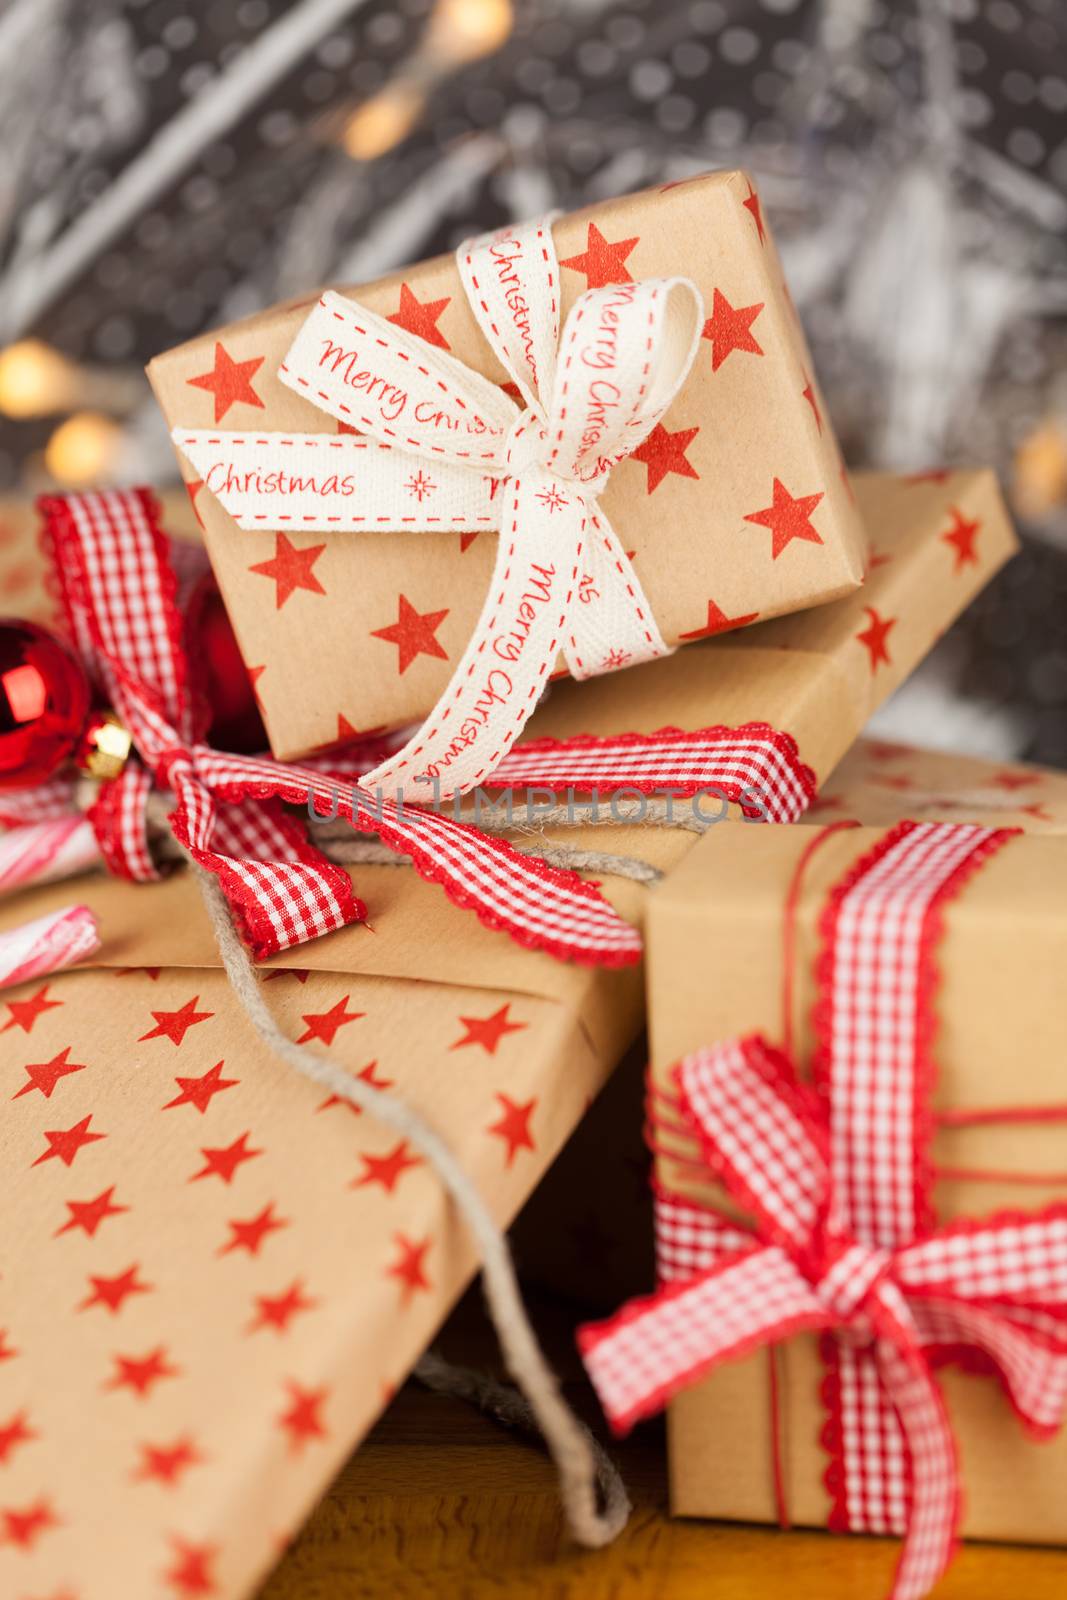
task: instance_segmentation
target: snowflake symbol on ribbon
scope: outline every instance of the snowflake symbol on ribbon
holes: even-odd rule
[[[549,218],[484,235],[458,247],[456,269],[480,333],[509,378],[509,393],[448,353],[351,299],[327,290],[307,317],[277,371],[277,381],[345,427],[329,437],[331,479],[321,479],[323,434],[239,433],[176,428],[174,440],[240,527],[261,530],[283,509],[255,487],[284,460],[287,488],[284,514],[309,531],[373,530],[386,537],[419,524],[411,502],[436,489],[434,525],[462,534],[497,529],[496,562],[478,624],[435,707],[409,742],[366,776],[366,784],[418,806],[434,783],[442,800],[476,789],[510,750],[561,650],[572,676],[580,679],[610,669],[615,659],[634,665],[669,653],[635,571],[603,511],[601,497],[614,469],[656,431],[691,369],[705,320],[701,295],[686,278],[649,279],[596,286],[581,296],[561,323],[558,264]],[[493,636],[515,641],[504,693],[502,674],[487,675],[488,645]],[[570,575],[585,568],[595,580],[580,598]]]
[[[607,670],[617,670],[628,664],[631,659],[629,653],[616,649],[611,649],[603,658],[603,667]]]
[[[539,502],[544,505],[550,513],[565,509],[571,502],[561,493],[557,486],[553,486],[551,489],[539,492],[536,497]]]
[[[425,472],[419,469],[407,482],[405,486],[421,505],[423,499],[434,492],[438,487]]]

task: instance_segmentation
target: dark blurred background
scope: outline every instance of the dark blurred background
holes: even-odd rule
[[[928,744],[1067,765],[1067,53],[1065,0],[382,0],[8,0],[0,5],[0,491],[177,478],[172,450],[140,369],[151,355],[195,333],[326,281],[354,282],[452,246],[472,230],[719,166],[747,165],[757,174],[849,463],[911,469],[956,460],[995,462],[1026,537],[1025,551],[878,718],[881,731]]]

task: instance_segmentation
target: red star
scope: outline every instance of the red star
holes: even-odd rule
[[[274,1202],[270,1202],[254,1217],[246,1221],[234,1219],[227,1222],[232,1237],[219,1249],[218,1254],[223,1255],[242,1248],[253,1256],[257,1256],[264,1240],[270,1233],[288,1227],[289,1220],[275,1216]]]
[[[673,473],[692,479],[699,479],[699,474],[687,459],[686,451],[699,431],[699,426],[670,432],[660,422],[639,447],[631,453],[631,459],[647,466],[646,492],[651,495],[667,475]]]
[[[8,1341],[7,1329],[0,1328],[0,1362],[15,1358],[19,1352]]]
[[[372,636],[396,645],[398,649],[398,673],[402,675],[419,654],[424,654],[439,659],[448,660],[447,653],[436,638],[436,631],[448,614],[448,608],[420,615],[404,595],[398,597],[398,619],[396,623],[371,632]]]
[[[707,620],[705,626],[678,636],[683,640],[696,640],[743,627],[757,620],[759,613],[753,613],[729,618],[714,601],[710,599],[707,602]]]
[[[801,396],[807,401],[811,408],[819,433],[822,434],[822,421],[821,414],[813,383],[809,378]]]
[[[1009,792],[1031,786],[1040,781],[1040,774],[1033,774],[1009,770],[1003,770],[992,777],[991,782]]]
[[[191,1000],[175,1011],[151,1011],[157,1025],[140,1037],[138,1043],[159,1037],[167,1037],[177,1046],[181,1045],[189,1028],[214,1016],[210,1011],[200,1012],[195,1010],[199,996],[195,994]]]
[[[979,565],[979,558],[975,545],[981,526],[980,521],[966,519],[956,507],[949,507],[949,513],[952,519],[952,526],[940,536],[942,541],[954,547],[955,555],[954,572],[958,573],[967,565]]]
[[[328,1390],[324,1388],[313,1390],[306,1389],[291,1381],[286,1384],[290,1395],[290,1406],[278,1417],[278,1424],[288,1432],[291,1453],[299,1453],[311,1439],[327,1437],[328,1431],[321,1416],[321,1410],[328,1396]]]
[[[749,181],[748,186],[748,194],[741,204],[749,211],[755,222],[761,243],[766,243],[765,227],[762,215],[761,205],[758,195]]]
[[[327,1012],[315,1014],[303,1014],[302,1020],[307,1024],[305,1031],[296,1042],[303,1043],[317,1039],[331,1047],[340,1028],[361,1018],[366,1014],[355,1011],[347,1012],[347,1003],[350,997],[347,993]]]
[[[393,1087],[393,1080],[376,1077],[377,1060],[367,1064],[356,1076],[373,1087],[384,1090]],[[321,1111],[336,1106],[343,1106],[355,1115],[362,1115],[362,1109],[352,1101],[332,1093],[317,1109]]]
[[[914,782],[905,775],[898,775],[881,778],[877,780],[879,787],[894,790],[900,792],[906,792],[915,788]]]
[[[35,1166],[56,1158],[60,1159],[66,1167],[70,1167],[78,1153],[84,1145],[104,1139],[107,1135],[90,1132],[91,1113],[69,1129],[63,1130],[46,1130],[44,1135],[50,1147],[31,1164]]]
[[[488,1127],[487,1132],[503,1139],[507,1143],[506,1165],[510,1167],[519,1149],[535,1150],[535,1146],[528,1123],[537,1104],[536,1096],[526,1103],[517,1103],[504,1093],[497,1092],[496,1097],[503,1109],[500,1119]]]
[[[845,798],[840,795],[820,795],[809,804],[807,815],[814,813],[820,814],[830,810],[841,811],[845,805]]]
[[[227,1185],[231,1183],[239,1165],[264,1153],[259,1149],[250,1149],[247,1144],[250,1132],[246,1131],[226,1147],[202,1147],[201,1152],[205,1159],[205,1166],[190,1178],[190,1182],[217,1175]]]
[[[927,483],[940,484],[947,482],[952,472],[948,469],[931,469],[909,475],[905,480],[908,484],[913,486]]]
[[[877,763],[905,758],[915,753],[912,747],[882,741],[869,740],[865,741],[865,753],[869,760]]]
[[[140,1398],[145,1398],[157,1382],[180,1375],[180,1369],[168,1363],[164,1346],[159,1346],[142,1357],[131,1357],[118,1354],[113,1357],[116,1371],[104,1386],[109,1391],[128,1387]]]
[[[810,514],[823,499],[823,492],[794,498],[776,476],[773,481],[772,505],[762,510],[745,516],[744,521],[765,526],[772,532],[772,559],[777,559],[794,538],[818,544],[823,542],[810,520]]]
[[[28,1424],[25,1411],[18,1411],[6,1423],[0,1424],[0,1464],[5,1464],[18,1447],[40,1437]]]
[[[157,1481],[168,1486],[176,1485],[184,1473],[193,1466],[202,1463],[204,1458],[187,1435],[168,1446],[141,1443],[139,1447],[142,1453],[142,1460],[132,1475],[135,1481]]]
[[[287,968],[280,968],[267,973],[264,981],[275,981],[285,979],[293,979],[302,985],[306,983],[310,969]]]
[[[284,1333],[294,1316],[314,1308],[319,1302],[304,1295],[302,1280],[295,1280],[288,1289],[276,1295],[256,1295],[256,1303],[258,1308],[255,1320],[249,1326],[248,1333],[269,1327]]]
[[[510,1021],[508,1014],[510,1009],[510,1001],[488,1017],[483,1019],[460,1015],[458,1019],[466,1031],[464,1036],[449,1047],[453,1050],[465,1046],[479,1044],[489,1055],[495,1055],[497,1046],[506,1034],[526,1028],[528,1024]]]
[[[401,1283],[403,1300],[405,1305],[417,1291],[430,1291],[431,1283],[425,1272],[425,1257],[431,1245],[430,1237],[417,1241],[412,1241],[403,1234],[399,1233],[394,1236],[398,1251],[398,1259],[386,1269],[386,1275],[395,1278]]]
[[[216,1065],[199,1077],[176,1077],[175,1081],[181,1090],[180,1094],[164,1105],[161,1109],[168,1109],[191,1103],[201,1114],[206,1112],[214,1095],[238,1084],[239,1080],[234,1079],[228,1080],[221,1077],[221,1072],[224,1062],[220,1060]]]
[[[1029,804],[1019,808],[1022,814],[1044,822],[1051,822],[1053,819],[1043,802]]]
[[[199,527],[203,530],[204,524],[197,505],[197,497],[204,484],[204,480],[192,480],[185,483],[186,490]]]
[[[738,351],[763,356],[764,352],[751,331],[752,323],[764,308],[764,302],[735,309],[716,287],[714,291],[712,314],[705,322],[702,336],[712,343],[712,370],[716,372],[731,353]]]
[[[68,1045],[47,1063],[27,1064],[25,1070],[29,1079],[12,1098],[19,1098],[35,1090],[39,1090],[45,1098],[50,1098],[55,1086],[62,1077],[84,1070],[84,1064],[70,1063],[68,1059],[72,1047]]]
[[[383,1155],[359,1154],[365,1169],[362,1175],[352,1182],[351,1187],[357,1188],[378,1182],[387,1192],[392,1193],[404,1171],[422,1164],[420,1158],[409,1153],[408,1141],[401,1139],[390,1153]]]
[[[472,530],[463,532],[459,535],[460,541],[460,553],[465,553],[479,536],[479,530]]]
[[[211,393],[214,398],[214,422],[219,423],[233,404],[242,403],[262,410],[264,404],[252,386],[251,379],[263,363],[264,357],[253,358],[242,362],[234,362],[218,340],[215,345],[213,370],[187,380],[188,384]]]
[[[896,618],[882,619],[874,607],[864,607],[870,620],[866,628],[855,636],[858,642],[862,643],[869,652],[871,672],[874,672],[879,664],[890,664],[890,657],[886,643],[890,630],[895,626]]]
[[[587,243],[585,252],[563,260],[560,265],[586,275],[588,289],[600,288],[611,284],[628,283],[634,281],[624,263],[639,241],[639,236],[613,242],[607,241],[595,224],[589,223],[587,233]]]
[[[386,319],[423,339],[427,343],[446,350],[451,348],[437,326],[438,320],[450,301],[449,297],[421,304],[406,283],[401,284],[399,311]]]
[[[150,1292],[154,1286],[139,1280],[139,1266],[135,1264],[122,1272],[109,1277],[89,1274],[91,1293],[76,1307],[80,1311],[99,1305],[105,1306],[112,1314],[117,1314],[127,1298],[135,1294]]]
[[[3,1536],[0,1543],[12,1544],[27,1550],[33,1549],[41,1534],[59,1525],[59,1520],[48,1500],[42,1496],[33,1504],[23,1509],[5,1508],[0,1513],[3,1525]]]
[[[209,1544],[196,1545],[177,1537],[171,1537],[175,1555],[172,1564],[163,1574],[163,1581],[170,1586],[183,1598],[210,1595],[218,1592],[212,1568],[218,1548]]]
[[[76,1201],[65,1201],[70,1214],[69,1219],[56,1230],[55,1237],[79,1228],[89,1237],[94,1237],[103,1220],[111,1216],[126,1212],[131,1208],[112,1202],[115,1189],[113,1184],[92,1200],[82,1202]]]
[[[275,609],[280,610],[296,590],[303,590],[320,595],[327,593],[313,571],[314,564],[326,548],[324,543],[301,548],[293,544],[283,532],[277,532],[274,557],[250,566],[249,572],[271,578],[276,584]]]
[[[37,1018],[47,1010],[61,1006],[63,1002],[48,999],[48,987],[47,983],[28,999],[24,1000],[7,1002],[10,1015],[1,1032],[6,1032],[17,1025],[26,1033],[30,1033]]]

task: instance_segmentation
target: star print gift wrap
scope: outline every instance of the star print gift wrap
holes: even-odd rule
[[[0,1291],[0,1594],[21,1600],[67,1594],[74,1600],[241,1600],[250,1593],[417,1358],[476,1266],[468,1239],[430,1173],[397,1136],[312,1087],[263,1051],[229,992],[196,889],[181,872],[155,883],[82,878],[77,893],[97,914],[102,945],[93,965],[0,996],[0,1167],[3,1261]],[[264,994],[292,1035],[332,1053],[354,1074],[396,1089],[442,1130],[502,1223],[525,1202],[638,1030],[644,1005],[639,969],[594,970],[565,965],[490,931],[405,867],[361,866],[354,873],[369,919],[273,961]],[[963,472],[940,485],[861,477],[855,490],[880,560],[861,595],[707,643],[629,675],[558,687],[529,730],[541,740],[765,721],[782,735],[776,747],[810,789],[840,758],[868,714],[1011,552],[1012,538],[990,476]],[[595,842],[669,870],[692,845],[691,832],[623,826]],[[0,901],[0,932],[67,903],[70,887],[60,883]],[[648,892],[642,884],[603,874],[603,890],[629,922],[640,923]],[[955,571],[952,510],[976,524],[973,561]],[[877,611],[888,661],[871,659],[868,609]],[[552,838],[589,847],[589,831],[559,829]]]
[[[904,818],[964,822],[1022,829],[1028,833],[1067,833],[1067,773],[1023,763],[995,761],[869,738],[858,741],[834,772],[804,816],[805,821],[820,825],[839,819],[851,819],[867,825],[889,825]]]
[[[611,1414],[624,1421],[669,1399],[672,1505],[679,1514],[829,1526],[844,1531],[907,1535],[894,1595],[924,1595],[950,1556],[955,1534],[1046,1543],[1067,1543],[1067,1293],[1063,971],[1067,952],[1067,839],[1006,828],[995,806],[987,822],[919,820],[867,828],[828,820],[819,827],[720,830],[704,840],[654,896],[649,917],[650,1036],[649,1137],[654,1149],[659,1294],[587,1334],[586,1356]],[[755,1274],[782,1272],[748,1300]],[[724,1312],[715,1295],[730,1280],[733,1310]],[[647,1364],[631,1361],[634,1339],[651,1353]]]
[[[500,755],[553,669],[584,677],[654,658],[679,645],[843,595],[862,580],[863,534],[758,196],[744,174],[721,173],[595,206],[553,222],[508,229],[371,285],[280,307],[158,357],[149,372],[169,423],[240,645],[255,679],[274,753],[286,759],[371,729],[404,725],[438,707],[417,754],[435,776],[450,777],[461,763],[449,740]],[[460,787],[482,780],[484,761],[471,755]]]

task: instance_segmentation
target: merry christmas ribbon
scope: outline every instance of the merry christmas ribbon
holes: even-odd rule
[[[560,651],[574,677],[583,678],[669,654],[632,564],[598,504],[611,470],[645,440],[668,409],[689,372],[703,325],[702,299],[689,279],[653,279],[590,289],[576,302],[560,334],[559,269],[549,219],[468,240],[456,253],[459,272],[474,318],[526,405],[521,410],[501,389],[438,348],[336,293],[326,292],[301,328],[279,371],[281,382],[364,437],[174,429],[173,439],[242,529],[293,527],[327,531],[500,530],[493,576],[475,631],[442,696],[412,739],[368,775],[371,783],[417,804],[435,780],[442,798],[471,791],[498,767],[532,714]]]
[[[1011,834],[976,826],[906,823],[891,831],[833,890],[824,918],[818,1013],[819,1048],[813,1085],[800,1081],[794,1061],[755,1036],[699,1051],[680,1062],[655,1114],[665,1154],[685,1162],[678,1145],[694,1150],[693,1170],[723,1184],[752,1226],[679,1194],[663,1193],[656,1202],[660,1290],[579,1335],[585,1362],[613,1427],[620,1432],[723,1363],[805,1330],[823,1330],[833,1528],[907,1535],[893,1590],[894,1600],[920,1600],[947,1568],[958,1533],[960,1492],[954,1439],[930,1360],[979,1353],[999,1374],[1022,1423],[1041,1436],[1056,1431],[1067,1407],[1067,1205],[1032,1214],[1006,1214],[934,1228],[926,1153],[935,950],[943,905]]]
[[[198,737],[198,718],[188,690],[173,567],[151,494],[137,489],[45,500],[46,536],[73,643],[101,694],[127,724],[140,758],[102,786],[88,815],[101,856],[111,872],[140,882],[158,877],[147,829],[148,799],[154,788],[173,793],[176,805],[168,821],[175,837],[221,884],[257,957],[281,951],[364,916],[347,875],[308,844],[303,823],[282,809],[280,801],[346,820],[411,859],[419,874],[442,885],[453,900],[525,945],[568,959],[611,965],[635,961],[641,950],[639,932],[619,917],[597,889],[447,815],[387,799],[373,786],[358,746],[301,766],[213,750]],[[665,787],[681,799],[709,789],[741,805],[746,814],[776,821],[793,820],[814,797],[815,781],[789,736],[758,723],[737,729],[665,730],[647,736],[531,742],[512,751],[492,776],[495,785],[566,785],[580,791],[651,793]],[[0,796],[0,822],[19,826],[71,817],[74,785],[58,780],[34,790]],[[59,854],[69,842],[65,829],[34,841],[34,860],[50,848]]]

